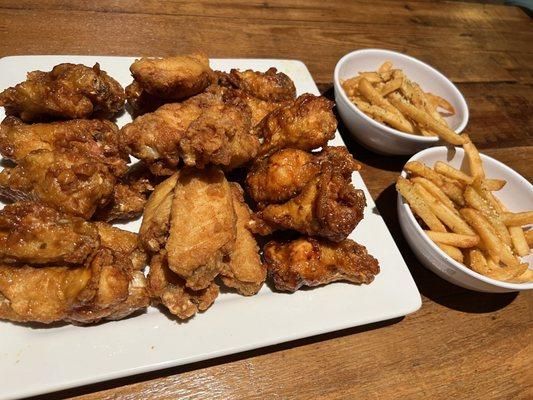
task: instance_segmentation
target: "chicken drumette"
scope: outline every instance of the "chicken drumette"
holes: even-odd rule
[[[125,99],[124,90],[117,81],[112,78],[96,64],[92,68],[79,64],[64,63],[56,66],[49,72],[35,71],[28,73],[27,80],[0,93],[0,105],[5,107],[7,115],[19,116],[23,121],[33,121],[51,118],[86,118],[90,117],[107,118],[114,116],[123,108]]]

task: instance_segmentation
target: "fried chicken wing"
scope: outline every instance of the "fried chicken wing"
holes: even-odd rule
[[[7,117],[0,125],[0,152],[3,156],[16,162],[21,160],[33,151],[40,150],[75,149],[96,156],[120,159],[116,162],[127,161],[127,155],[120,152],[118,141],[118,128],[113,122],[105,120],[75,120],[47,123],[26,124],[16,117]]]
[[[7,115],[15,115],[28,122],[49,118],[84,118],[93,117],[108,118],[114,116],[123,108],[125,99],[124,91],[120,84],[101,69],[98,63],[91,68],[80,64],[72,64],[66,63],[55,66],[50,72],[36,71],[28,73],[27,80],[0,93],[0,105],[5,107]]]
[[[169,269],[166,257],[166,251],[162,252],[154,256],[150,264],[150,270],[148,275],[148,279],[150,294],[156,303],[160,303],[166,307],[171,313],[182,319],[188,319],[200,311],[204,311],[212,305],[219,293],[219,289],[215,282],[210,283],[208,287],[204,289],[195,291],[185,286],[185,281]]]
[[[98,233],[95,227],[80,218],[66,216],[41,204],[33,202],[20,202],[7,205],[0,211],[0,262],[5,264],[18,263],[46,264],[50,263],[81,264],[97,249],[100,243]]]
[[[244,200],[242,188],[236,183],[231,183],[234,210],[236,215],[236,235],[235,246],[229,255],[229,260],[225,265],[221,273],[223,283],[227,286],[236,288],[239,293],[250,296],[256,294],[260,289],[266,278],[266,269],[263,265],[260,258],[258,245],[254,237],[246,227],[250,219],[251,212]]]
[[[304,150],[311,150],[326,145],[327,141],[333,138],[336,130],[337,122],[332,110],[334,103],[324,97],[310,94],[303,94],[296,99],[276,109],[264,118],[255,129],[258,136],[264,139],[257,155],[262,156],[280,149],[289,147]]]
[[[317,286],[326,284],[336,281],[347,281],[359,284],[369,284],[379,272],[379,262],[369,254],[364,246],[360,245],[349,239],[336,243],[304,237],[287,243],[269,242],[264,249],[264,255],[269,275],[273,278],[275,286],[278,290],[293,292],[304,286]]]
[[[204,170],[189,168],[181,170],[174,190],[170,220],[170,232],[166,246],[169,268],[185,280],[188,287],[194,290],[206,289],[223,268],[223,261],[234,248],[236,233],[236,218],[233,206],[231,188],[222,171],[216,168],[212,167]]]
[[[139,117],[122,128],[122,146],[126,151],[150,165],[153,173],[159,175],[172,175],[182,156],[186,164],[203,167],[207,162],[233,168],[251,159],[255,156],[259,142],[251,131],[249,111],[236,97],[224,96],[220,93],[205,93],[193,97],[181,103],[166,104],[154,112]]]
[[[268,157],[258,159],[251,167],[246,178],[247,189],[250,196],[256,203],[280,203],[288,200],[300,193],[307,183],[319,173],[320,167],[316,157],[311,153],[296,149],[282,149]]]
[[[87,219],[91,217],[97,208],[105,205],[111,198],[116,180],[113,168],[106,164],[102,158],[96,157],[78,152],[38,150],[32,152],[18,162],[17,166],[4,169],[0,174],[0,195],[12,201],[21,200],[38,200],[60,211]]]
[[[351,172],[358,170],[360,166],[344,147],[326,147],[322,152],[315,156],[317,162],[320,166],[320,173],[313,178],[306,184],[298,195],[281,204],[269,204],[255,214],[249,226],[255,233],[268,234],[277,229],[291,229],[308,235],[323,237],[336,242],[342,241],[348,236],[363,217],[363,211],[366,204],[364,193],[360,189],[355,189],[351,183]]]
[[[148,113],[153,112],[164,104],[165,104],[165,100],[156,97],[151,95],[143,89],[140,83],[134,80],[130,85],[126,86],[125,90],[126,98],[128,103],[131,108],[132,114],[135,117]]]

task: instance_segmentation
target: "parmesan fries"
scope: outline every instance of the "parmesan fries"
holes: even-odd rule
[[[454,260],[462,263],[476,272],[497,280],[516,283],[533,282],[533,270],[528,270],[528,264],[521,261],[520,257],[529,256],[533,243],[533,230],[524,230],[524,226],[533,225],[533,211],[515,213],[509,212],[493,192],[500,190],[507,181],[486,178],[479,152],[468,137],[464,135],[465,142],[463,146],[469,172],[461,171],[441,161],[437,161],[432,168],[417,161],[407,163],[404,168],[408,174],[407,178],[399,177],[396,186],[397,190],[409,204],[423,226],[425,234],[443,251]]]
[[[391,61],[387,61],[374,72],[360,72],[358,76],[342,81],[341,85],[352,103],[372,119],[406,133],[427,136],[438,136],[451,143],[457,145],[464,144],[466,140],[463,136],[457,135],[447,124],[442,115],[455,115],[455,109],[448,101],[434,94],[423,91],[419,85],[409,80],[401,69],[394,69]]]

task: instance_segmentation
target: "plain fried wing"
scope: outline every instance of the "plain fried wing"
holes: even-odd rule
[[[372,282],[374,278],[379,272],[379,262],[367,252],[366,248],[349,239],[336,243],[310,238],[300,238],[287,243],[269,242],[264,249],[264,255],[269,275],[273,278],[275,286],[278,290],[294,292],[303,286],[316,286],[330,283],[336,281],[347,281],[360,284]]]
[[[219,80],[222,80],[222,84],[229,85],[246,93],[258,99],[269,102],[279,103],[284,101],[293,100],[296,96],[296,91],[294,83],[286,74],[277,71],[277,69],[272,67],[263,73],[251,70],[240,71],[232,68],[229,74],[220,73]]]
[[[221,273],[223,283],[227,286],[236,288],[238,292],[244,295],[254,295],[259,291],[266,278],[266,270],[261,261],[259,254],[259,248],[254,237],[246,227],[250,219],[250,210],[244,200],[242,188],[236,183],[231,183],[233,199],[233,204],[236,216],[236,235],[235,246],[229,256],[229,260]]]
[[[153,257],[150,264],[150,271],[148,275],[149,288],[151,297],[157,302],[165,306],[173,314],[182,319],[188,319],[200,311],[204,311],[212,305],[219,293],[219,288],[213,281],[207,288],[196,291],[185,286],[185,281],[169,269],[166,257],[166,252],[163,251]]]
[[[257,135],[264,139],[257,154],[261,156],[283,148],[289,147],[304,150],[311,150],[323,146],[334,137],[337,122],[332,110],[334,103],[324,97],[310,94],[303,94],[296,99],[276,109],[263,119],[259,125],[255,128]]]
[[[56,66],[49,72],[35,71],[28,73],[27,80],[0,93],[0,105],[5,107],[7,115],[19,116],[23,120],[29,122],[49,117],[56,118],[84,118],[93,117],[108,118],[114,116],[123,108],[125,99],[124,91],[120,84],[101,69],[98,63],[91,68],[80,64],[63,63]]]
[[[233,250],[236,234],[236,218],[233,206],[231,188],[222,171],[216,168],[212,167],[204,170],[189,168],[181,170],[174,191],[170,220],[170,232],[166,246],[169,268],[184,279],[188,287],[195,290],[205,289],[221,271],[225,257]]]
[[[0,263],[22,263],[43,264],[52,263],[83,264],[98,247],[100,243],[98,233],[94,226],[80,218],[66,216],[52,209],[35,202],[20,202],[7,205],[0,211]]]

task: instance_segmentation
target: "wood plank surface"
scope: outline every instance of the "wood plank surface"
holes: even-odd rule
[[[533,45],[532,20],[519,8],[490,4],[417,1],[288,1],[157,1],[153,0],[111,1],[62,1],[0,0],[0,56],[23,54],[167,55],[201,49],[213,57],[254,57],[299,59],[306,63],[325,96],[332,98],[331,76],[336,62],[342,55],[357,48],[370,47],[386,48],[408,53],[435,66],[455,82],[466,97],[470,110],[469,134],[483,152],[509,165],[532,182],[533,178]],[[208,361],[41,396],[47,399],[77,398],[84,399],[308,399],[399,398],[529,399],[533,398],[533,293],[485,294],[468,291],[443,281],[420,265],[401,234],[396,216],[394,182],[407,157],[386,157],[373,154],[353,141],[341,123],[339,128],[350,150],[364,165],[362,175],[400,249],[423,296],[423,306],[417,313],[400,319],[342,331]]]

